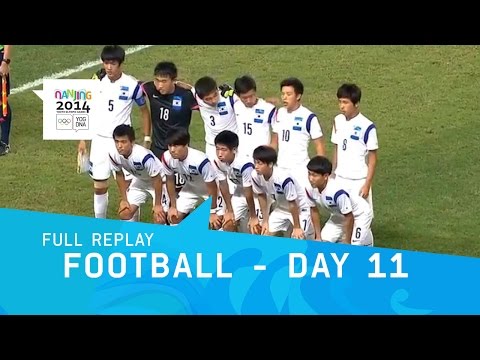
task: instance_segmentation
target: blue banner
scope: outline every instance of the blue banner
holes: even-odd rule
[[[476,287],[480,270],[480,259],[382,248],[373,248],[213,231],[207,229],[210,201],[206,201],[180,225],[175,227],[15,210],[1,209],[2,229],[0,241],[0,314],[225,314],[350,314],[359,315],[382,314],[433,314],[480,314],[480,292]]]

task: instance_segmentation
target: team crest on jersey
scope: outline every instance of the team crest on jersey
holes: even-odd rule
[[[143,166],[141,162],[133,162],[133,165],[136,170],[142,170],[143,168]]]
[[[176,110],[180,110],[182,105],[182,97],[178,96],[174,96],[172,102],[172,109]]]
[[[275,190],[277,194],[284,194],[282,187],[280,184],[274,183]]]
[[[119,96],[119,100],[128,100],[128,95],[129,87],[127,86],[121,86],[120,89],[121,94]]]
[[[217,108],[220,115],[228,115],[228,111],[227,108],[226,103],[222,101],[217,104]]]
[[[334,207],[336,206],[333,198],[329,196],[326,196],[325,198],[328,206],[330,207]]]
[[[354,126],[354,134],[350,136],[351,138],[351,139],[355,140],[359,140],[359,132],[360,132],[362,128],[359,126]]]
[[[262,109],[256,109],[255,112],[256,115],[254,121],[256,123],[263,123],[263,120],[262,115],[264,115],[264,110]]]
[[[196,166],[191,165],[190,164],[188,168],[189,170],[189,174],[192,175],[199,175],[199,172]]]
[[[295,117],[294,119],[295,125],[291,128],[295,131],[301,131],[302,129],[301,123],[303,120],[303,118],[301,117]]]

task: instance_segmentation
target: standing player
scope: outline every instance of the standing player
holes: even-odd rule
[[[234,108],[238,129],[239,144],[240,144],[238,151],[246,156],[253,161],[253,152],[258,146],[271,144],[271,129],[276,117],[277,110],[275,106],[261,98],[257,97],[256,91],[257,89],[255,80],[247,74],[236,79],[234,83],[234,90],[240,101],[234,102]],[[255,193],[254,197],[256,216],[262,222],[262,215],[258,199]],[[249,221],[253,221],[251,217]]]
[[[227,97],[222,96],[216,82],[213,78],[207,76],[198,79],[192,91],[195,95],[199,108],[202,119],[204,123],[206,148],[205,152],[212,161],[216,158],[216,150],[214,142],[216,136],[223,130],[228,130],[237,133],[237,124],[234,109],[234,104],[239,98],[235,95]]]
[[[159,159],[149,150],[139,145],[135,144],[135,133],[133,128],[129,125],[124,124],[116,127],[113,133],[113,137],[117,151],[110,151],[109,155],[112,167],[116,174],[116,179],[120,194],[121,199],[119,209],[119,215],[122,220],[133,220],[134,216],[141,205],[144,204],[150,195],[153,200],[153,206],[152,210],[154,223],[161,224],[165,224],[168,207],[168,200],[164,192],[166,189],[162,182],[163,172],[163,167]],[[131,183],[129,187],[124,177],[123,169],[127,170],[134,178]]]
[[[234,109],[234,104],[239,98],[235,95],[225,97],[221,95],[221,91],[218,87],[216,81],[210,77],[206,76],[197,80],[192,90],[195,95],[196,100],[199,107],[200,114],[204,123],[206,148],[205,146],[205,152],[212,163],[216,157],[216,148],[214,142],[215,137],[222,131],[227,130],[237,133],[237,124]],[[221,215],[224,210],[224,201],[221,195],[218,198]]]
[[[164,153],[161,160],[164,166],[167,179],[167,189],[170,200],[170,207],[168,213],[168,221],[174,225],[179,224],[189,213],[195,209],[197,205],[211,196],[212,199],[209,224],[212,229],[220,229],[222,221],[218,215],[217,200],[218,190],[216,173],[205,153],[189,147],[190,139],[189,133],[184,129],[173,129],[167,135],[167,143],[169,150]],[[185,180],[185,184],[179,194],[177,199],[176,195],[174,173],[178,173]]]
[[[234,83],[234,88],[235,94],[239,97],[240,101],[234,102],[235,117],[237,122],[239,142],[240,144],[239,151],[250,158],[252,158],[253,152],[258,146],[265,145],[270,145],[271,141],[271,132],[272,124],[275,120],[277,111],[274,105],[256,96],[256,83],[254,79],[247,75],[245,75],[236,79]]]
[[[168,150],[168,146],[166,142],[166,137],[168,132],[173,129],[180,128],[184,129],[188,132],[191,121],[192,111],[198,109],[198,106],[191,91],[183,87],[177,86],[176,83],[178,72],[176,65],[172,62],[163,61],[157,64],[154,70],[154,80],[143,84],[143,90],[149,99],[151,115],[151,121],[144,123],[144,146],[151,149],[154,154],[160,159],[164,152]],[[177,193],[183,185],[181,177],[175,174]]]
[[[360,112],[359,107],[361,96],[361,90],[356,84],[343,84],[338,88],[337,95],[339,106],[341,113],[335,117],[332,131],[331,140],[334,145],[333,167],[336,178],[350,192],[357,194],[368,200],[373,209],[372,193],[371,188],[376,168],[378,143],[377,134],[375,124]]]
[[[278,111],[276,120],[273,125],[272,144],[275,149],[278,149],[278,167],[290,170],[305,187],[308,183],[308,175],[306,166],[310,158],[308,149],[311,138],[317,155],[325,155],[325,147],[323,133],[316,115],[307,108],[303,106],[301,101],[304,91],[304,85],[298,78],[287,78],[281,82],[280,87],[282,94],[283,105]]]
[[[234,224],[233,229],[223,228],[226,230],[255,233],[259,233],[259,226],[260,222],[255,210],[254,194],[252,188],[251,174],[254,168],[252,161],[246,155],[237,153],[237,149],[239,145],[239,139],[238,135],[231,131],[225,130],[218,134],[215,139],[217,159],[214,161],[219,182],[219,186],[226,204],[226,210],[224,218],[224,223],[228,223],[231,206],[234,217]],[[235,186],[233,191],[231,192],[227,183],[228,178]]]
[[[372,209],[366,200],[355,193],[346,191],[340,182],[335,178],[330,177],[332,170],[332,164],[327,158],[320,156],[316,156],[311,159],[307,166],[311,187],[306,189],[312,211],[312,218],[315,229],[315,239],[324,241],[335,242],[341,242],[354,245],[373,246],[373,235],[371,229],[371,224],[373,216]],[[320,215],[316,204],[320,205],[331,214],[329,218],[321,230],[320,219]]]
[[[261,208],[264,217],[262,227],[262,234],[278,236],[282,234],[299,239],[313,239],[314,235],[314,231],[311,220],[310,208],[304,187],[287,170],[276,167],[277,157],[277,153],[272,147],[266,146],[260,146],[254,150],[253,156],[255,164],[255,169],[252,173],[252,187],[254,192],[258,194]],[[273,210],[270,214],[268,199],[270,196],[274,201]]]
[[[144,124],[150,116],[143,93],[137,80],[131,76],[123,73],[122,68],[125,58],[125,52],[123,48],[117,45],[111,46],[104,46],[101,54],[101,58],[106,75],[100,81],[100,98],[99,103],[101,113],[96,128],[96,133],[91,141],[90,158],[90,174],[94,182],[94,213],[96,218],[106,218],[108,206],[108,181],[112,172],[108,153],[115,146],[112,136],[113,130],[119,125],[124,124],[131,125],[131,113],[134,102],[139,106]],[[78,152],[83,155],[86,151],[86,141],[79,141]]]

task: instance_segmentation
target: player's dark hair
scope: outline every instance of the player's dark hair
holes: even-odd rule
[[[175,129],[170,129],[167,133],[166,138],[166,142],[168,146],[172,146],[179,145],[185,146],[189,145],[190,141],[190,136],[189,132],[185,129],[181,128],[173,128]]]
[[[312,172],[322,175],[328,174],[329,176],[332,172],[332,165],[331,161],[327,158],[323,156],[316,156],[311,159],[310,160],[307,165],[307,169]]]
[[[177,78],[178,74],[178,71],[176,65],[172,62],[166,61],[162,61],[164,62],[159,62],[156,66],[154,70],[154,76],[167,77],[173,80]]]
[[[234,83],[234,89],[236,94],[241,95],[239,94],[244,94],[252,90],[256,91],[256,82],[251,76],[245,75],[244,76],[237,78]]]
[[[101,58],[102,62],[109,61],[116,61],[120,64],[122,64],[125,60],[125,51],[121,46],[117,45],[108,45],[103,48],[103,49],[101,53]]]
[[[135,137],[135,131],[133,127],[129,125],[125,124],[121,124],[116,127],[113,132],[113,138],[127,136],[130,141],[134,143]]]
[[[355,105],[360,102],[361,98],[361,91],[360,87],[355,84],[351,83],[345,83],[340,86],[337,91],[337,98],[339,99],[344,98],[348,99]]]
[[[277,153],[275,149],[269,146],[263,145],[258,147],[253,151],[253,159],[265,163],[269,164],[272,163],[275,165],[277,162]]]
[[[221,132],[216,136],[214,141],[215,145],[225,145],[228,149],[233,150],[234,148],[238,148],[239,143],[239,139],[237,134],[233,132],[228,130],[225,130]]]
[[[303,95],[304,91],[304,85],[298,78],[292,77],[282,80],[280,84],[280,89],[281,91],[284,86],[290,86],[294,88],[295,94],[299,95],[297,94]]]
[[[194,86],[196,94],[197,94],[199,98],[203,100],[204,97],[218,89],[216,81],[212,78],[208,76],[206,76],[197,80],[197,81]]]

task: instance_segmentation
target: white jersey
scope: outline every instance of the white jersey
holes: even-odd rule
[[[234,193],[231,195],[239,196],[243,196],[243,188],[252,187],[252,172],[254,168],[254,164],[246,156],[242,156],[237,154],[233,162],[229,164],[222,162],[217,158],[215,161],[215,166],[217,173],[218,180],[221,181],[225,180],[228,178],[232,183],[236,185]]]
[[[159,159],[149,150],[135,143],[133,146],[131,155],[127,158],[119,154],[118,151],[110,151],[109,154],[111,164],[114,171],[120,171],[123,169],[146,185],[152,186],[152,178],[160,174],[164,178],[164,169]]]
[[[352,212],[355,219],[362,215],[366,215],[371,213],[371,209],[370,206],[366,200],[358,195],[349,193],[333,178],[329,178],[326,186],[321,194],[317,188],[308,187],[306,190],[310,207],[314,207],[318,204],[325,209],[332,215],[346,215]]]
[[[233,107],[236,101],[240,101],[238,97],[235,95],[226,98],[221,95],[219,89],[219,101],[215,108],[207,104],[196,95],[194,88],[191,88],[199,107],[200,114],[204,123],[205,137],[205,141],[207,144],[214,145],[215,138],[221,131],[228,130],[237,133],[237,124]]]
[[[187,156],[185,160],[181,161],[172,157],[169,151],[164,152],[162,156],[162,162],[165,168],[165,172],[167,176],[174,175],[174,173],[178,173],[180,177],[184,180],[185,184],[181,191],[190,192],[200,196],[208,194],[206,183],[208,183],[216,180],[217,176],[215,170],[204,152],[189,147]]]
[[[235,116],[237,121],[239,142],[239,152],[244,154],[252,158],[253,151],[259,146],[264,145],[269,145],[271,141],[271,128],[276,118],[277,111],[275,106],[260,98],[253,107],[249,108],[244,105],[242,101],[238,101],[234,103]]]
[[[276,121],[274,122],[273,131],[278,134],[278,158],[277,165],[282,168],[291,169],[299,167],[305,167],[308,163],[310,159],[308,152],[309,140],[317,139],[323,136],[322,131],[317,116],[301,104],[299,108],[289,113],[284,106],[278,110]]]
[[[377,132],[374,123],[364,116],[360,112],[357,116],[347,121],[346,116],[342,114],[335,116],[331,138],[331,142],[337,145],[337,165],[335,174],[344,178],[355,180],[366,178],[368,171],[367,161],[368,151],[378,149],[378,145]]]
[[[136,79],[129,75],[122,73],[121,77],[112,83],[107,76],[102,78],[100,86],[100,93],[98,105],[99,109],[99,114],[96,126],[96,134],[105,137],[112,138],[114,129],[119,125],[126,124],[131,126],[131,113],[134,101],[140,106],[144,105],[146,101],[140,86]]]
[[[255,170],[252,171],[252,188],[255,194],[259,194],[263,193],[275,200],[276,207],[282,210],[289,212],[289,201],[296,200],[297,204],[300,209],[305,209],[310,207],[305,190],[295,178],[291,175],[289,171],[274,166],[272,176],[267,180]]]

